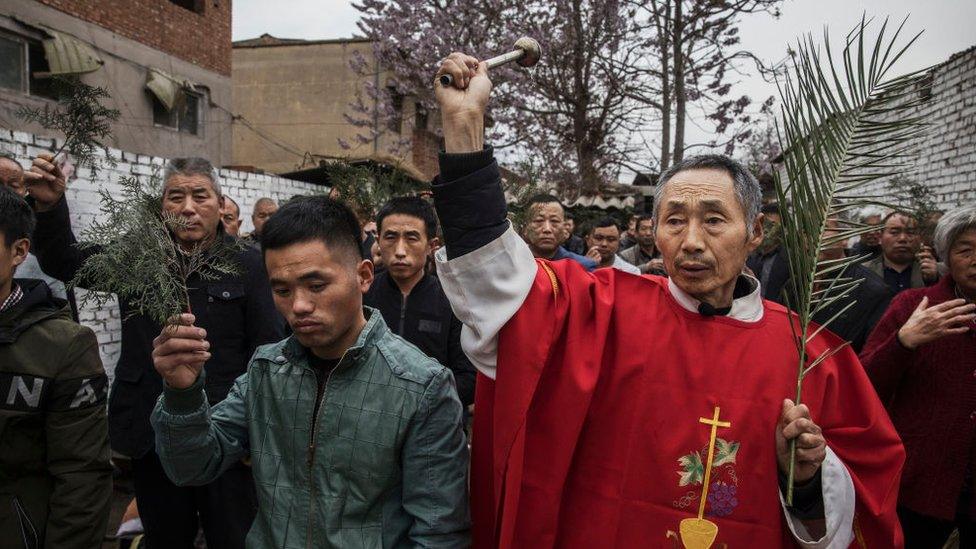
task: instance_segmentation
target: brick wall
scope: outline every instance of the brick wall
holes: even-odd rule
[[[921,86],[917,92],[928,99],[908,116],[921,116],[930,125],[925,135],[911,144],[911,148],[918,155],[913,167],[905,176],[915,182],[923,183],[932,189],[937,205],[945,211],[961,205],[976,203],[976,46],[952,56],[931,70],[931,86]],[[861,192],[866,195],[879,195],[887,197],[886,201],[896,203],[904,197],[893,196],[889,180],[881,179],[864,187]]]
[[[913,171],[907,175],[910,179],[927,185],[934,191],[937,203],[946,210],[959,205],[976,203],[976,46],[952,56],[949,60],[933,69],[930,90],[920,89],[919,93],[930,97],[915,113],[929,123],[928,131],[924,137],[914,144],[918,157]],[[884,193],[889,191],[888,181],[880,181],[865,189],[866,194]]]
[[[413,137],[411,145],[411,154],[413,164],[430,180],[439,173],[438,154],[440,150],[440,144],[436,135],[429,131],[415,129],[412,133]]]
[[[164,165],[166,159],[114,150],[110,153],[118,160],[116,167],[106,167],[99,171],[97,180],[92,180],[90,170],[86,168],[78,169],[77,178],[70,182],[66,193],[74,232],[80,238],[86,228],[100,215],[99,188],[116,186],[121,177],[131,175],[147,176]],[[272,176],[227,170],[220,170],[221,183],[224,194],[232,198],[240,205],[244,222],[242,233],[253,229],[249,214],[258,199],[267,196],[280,202],[295,195],[321,193],[327,190],[322,187]],[[80,321],[94,330],[98,338],[102,359],[108,373],[112,377],[120,350],[121,321],[117,304],[113,302],[101,307],[85,307],[80,312]],[[0,128],[0,151],[14,154],[20,163],[26,168],[37,154],[51,150],[53,140],[24,133]],[[79,289],[78,295],[79,299],[84,295]]]
[[[89,0],[35,0],[40,3],[113,31],[123,36],[227,76],[231,74],[231,0],[197,0],[196,4],[203,8],[199,14],[179,6],[168,0],[104,0],[97,2]]]

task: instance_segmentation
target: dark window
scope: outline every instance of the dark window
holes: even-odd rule
[[[390,86],[387,89],[391,102],[391,106],[393,111],[392,115],[389,121],[388,128],[390,131],[400,133],[402,124],[403,106],[404,95],[398,93],[395,87]]]
[[[426,130],[428,125],[428,112],[421,103],[417,102],[415,109],[415,126],[416,130]]]
[[[185,9],[192,11],[199,14],[202,14],[204,10],[204,0],[170,0],[170,2]]]
[[[31,41],[28,46],[29,72],[30,72],[29,83],[29,94],[57,100],[58,96],[54,80],[49,75],[50,67],[45,55],[43,47],[39,42]]]
[[[200,107],[202,96],[196,93],[186,92],[186,98],[182,105],[178,106],[171,111],[167,111],[160,101],[154,96],[152,97],[153,107],[153,119],[155,125],[195,135],[199,135],[200,115]]]
[[[12,35],[0,34],[0,87],[51,99],[57,99],[58,97],[54,82],[50,75],[50,67],[45,54],[44,49],[40,41],[20,37]]]
[[[0,88],[4,88],[22,92],[25,91],[26,61],[24,53],[25,41],[4,35],[0,35]]]

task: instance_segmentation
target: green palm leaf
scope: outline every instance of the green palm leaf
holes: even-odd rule
[[[804,375],[840,349],[831,349],[818,358],[806,357],[806,346],[823,328],[811,323],[814,316],[844,302],[856,288],[859,281],[845,277],[848,267],[864,259],[857,257],[821,260],[822,253],[831,246],[873,229],[848,219],[850,212],[871,204],[881,204],[881,197],[865,194],[866,185],[904,173],[913,163],[911,144],[926,128],[921,118],[911,115],[920,102],[915,88],[924,71],[893,77],[893,67],[920,34],[906,41],[899,39],[905,21],[888,37],[887,19],[874,37],[867,36],[869,24],[864,18],[848,35],[842,55],[835,61],[825,29],[823,49],[809,36],[799,42],[791,71],[778,83],[781,99],[781,123],[778,134],[784,151],[785,177],[776,177],[776,191],[781,204],[791,203],[791,214],[783,217],[782,237],[791,272],[791,282],[786,294],[787,305],[798,315],[793,326],[799,361],[795,403],[800,404]],[[832,314],[825,326],[843,314],[854,302],[828,314]],[[794,457],[791,461],[787,501],[791,504]]]

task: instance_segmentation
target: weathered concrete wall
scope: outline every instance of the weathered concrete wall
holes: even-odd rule
[[[369,77],[382,89],[387,77],[379,67],[375,76],[361,76],[349,66],[357,52],[367,59],[372,59],[372,45],[366,40],[331,40],[276,44],[274,37],[267,37],[266,44],[259,39],[235,43],[233,50],[233,100],[236,112],[243,116],[254,129],[239,123],[234,125],[233,165],[252,166],[274,173],[283,173],[295,170],[305,161],[304,153],[323,156],[360,158],[377,154],[391,154],[412,162],[429,178],[437,173],[437,141],[429,131],[416,131],[416,105],[412,98],[404,98],[399,132],[382,128],[379,140],[360,143],[355,137],[370,130],[349,124],[345,116]],[[399,140],[410,141],[406,150],[392,150]],[[352,146],[348,150],[339,145],[340,139]],[[436,117],[432,115],[428,118],[433,124]]]
[[[77,237],[81,239],[86,228],[101,215],[98,192],[100,188],[116,189],[121,177],[131,175],[148,176],[165,165],[164,158],[113,150],[109,153],[118,160],[115,167],[106,166],[99,171],[97,180],[93,180],[89,169],[79,169],[76,178],[69,183],[66,195],[70,209],[72,226]],[[244,222],[241,232],[248,232],[253,229],[249,214],[257,200],[262,197],[270,197],[280,202],[297,195],[319,194],[328,190],[316,185],[294,181],[273,176],[226,170],[220,170],[221,183],[224,194],[231,197],[241,206]],[[121,321],[117,304],[111,303],[102,307],[85,307],[80,312],[80,321],[95,330],[99,343],[103,362],[111,378],[120,352]],[[53,145],[52,140],[22,132],[0,128],[0,151],[14,154],[25,169],[37,154],[48,150]]]
[[[209,68],[192,63],[172,54],[130,39],[105,28],[34,1],[14,0],[0,0],[0,29],[15,34],[26,31],[18,21],[34,26],[43,25],[68,34],[93,47],[105,63],[99,70],[81,76],[84,83],[106,89],[112,97],[104,105],[120,110],[120,120],[112,126],[113,146],[123,150],[166,157],[204,156],[217,165],[229,165],[231,160],[232,88],[229,74],[221,74]],[[145,86],[149,68],[155,68],[198,84],[203,94],[200,111],[201,129],[196,135],[154,125],[152,99]],[[23,124],[16,115],[21,106],[40,108],[55,103],[45,98],[0,88],[0,126],[50,137],[63,137],[47,132],[39,126]],[[199,40],[188,27],[172,38],[192,44]],[[200,16],[173,5],[174,9],[185,11],[188,19]],[[166,30],[161,28],[159,32],[177,33],[179,27]],[[167,20],[161,18],[152,24],[165,25]],[[230,50],[230,34],[224,37]],[[37,38],[26,32],[25,38]],[[221,9],[230,10],[228,4]]]

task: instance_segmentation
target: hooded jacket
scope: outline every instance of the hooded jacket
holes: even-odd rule
[[[107,381],[98,350],[98,343],[92,330],[73,322],[66,302],[52,296],[48,286],[41,280],[17,279],[17,283],[25,294],[20,302],[0,314],[0,548],[41,548],[68,547],[84,549],[100,547],[107,526],[112,485],[105,400]]]

